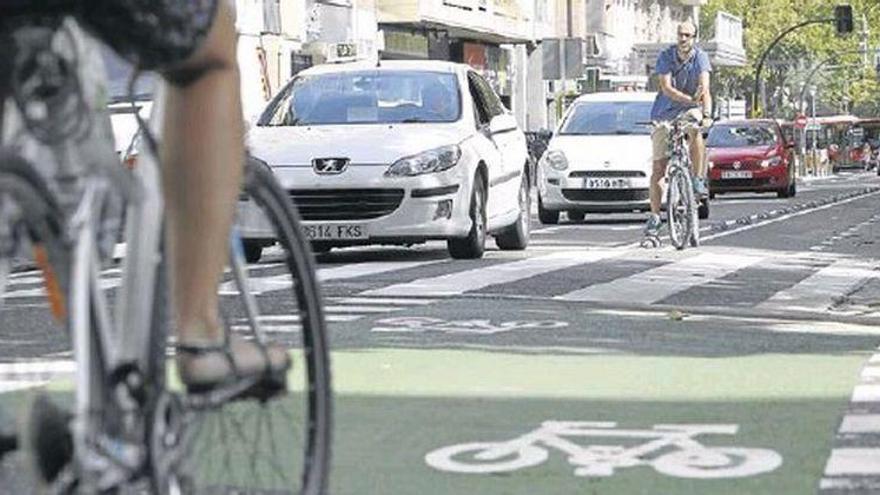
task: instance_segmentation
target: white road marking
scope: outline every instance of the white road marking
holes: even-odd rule
[[[458,295],[493,285],[512,282],[545,273],[621,255],[627,251],[616,249],[563,251],[512,262],[442,275],[366,291],[358,294],[364,296],[417,296]]]
[[[839,431],[842,433],[880,433],[880,414],[847,414],[843,419]]]
[[[573,291],[556,297],[561,300],[606,302],[621,301],[632,303],[652,304],[674,294],[695,286],[720,278],[727,274],[757,263],[766,258],[762,256],[740,255],[732,253],[703,253],[692,256],[681,261],[644,271],[631,276]]]
[[[876,448],[838,448],[832,450],[831,455],[826,465],[825,471],[825,475],[831,476],[850,475],[880,475],[880,449]]]
[[[847,260],[840,260],[827,267],[823,268],[790,288],[777,293],[765,301],[757,305],[758,309],[772,310],[805,311],[825,311],[833,304],[834,298],[842,296],[866,279],[880,276],[880,272],[876,271],[873,264],[861,261]]]

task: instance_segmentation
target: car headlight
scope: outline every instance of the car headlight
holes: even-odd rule
[[[429,150],[415,155],[402,158],[393,163],[385,173],[385,176],[392,177],[414,176],[423,174],[440,172],[452,168],[458,163],[462,153],[459,145],[449,145]]]
[[[768,159],[762,160],[761,165],[762,168],[767,168],[771,166],[775,166],[781,163],[782,159],[778,156],[773,157]]]
[[[569,165],[567,159],[565,155],[562,151],[556,150],[552,150],[545,153],[542,159],[547,165],[556,170],[561,171],[567,169]]]

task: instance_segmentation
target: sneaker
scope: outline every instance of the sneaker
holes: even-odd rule
[[[694,177],[693,182],[693,187],[695,195],[699,198],[706,196],[708,196],[708,190],[705,178],[699,177]]]
[[[644,227],[644,236],[651,236],[655,237],[658,236],[661,223],[660,215],[651,213]]]

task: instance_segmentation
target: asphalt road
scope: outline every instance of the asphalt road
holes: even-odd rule
[[[384,247],[337,250],[318,258],[332,339],[336,418],[332,493],[507,494],[633,493],[758,494],[814,493],[821,483],[829,494],[877,486],[880,429],[872,357],[880,341],[880,285],[877,281],[880,262],[880,180],[873,174],[848,174],[801,183],[794,199],[744,194],[718,196],[703,227],[703,247],[684,250],[639,248],[643,214],[588,216],[585,221],[543,227],[534,218],[531,246],[521,253],[490,249],[480,261],[449,260],[442,242],[407,248]],[[57,364],[69,359],[68,344],[46,315],[37,281],[19,273],[1,315],[0,350],[0,399],[10,410],[26,388],[64,375],[12,376],[10,363],[26,360]],[[269,278],[273,271],[271,253],[259,272]],[[119,275],[108,272],[108,286]],[[281,324],[271,331],[290,331]]]

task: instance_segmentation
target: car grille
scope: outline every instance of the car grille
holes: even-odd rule
[[[594,190],[590,189],[562,189],[562,193],[565,198],[570,201],[594,202],[617,202],[646,201],[649,197],[649,189],[598,189]]]
[[[569,178],[583,178],[587,177],[602,178],[639,178],[646,177],[645,173],[641,171],[631,170],[592,170],[588,171],[576,171],[569,174]]]
[[[761,169],[760,162],[758,161],[742,161],[740,167],[741,168],[734,168],[733,162],[727,163],[721,163],[715,162],[713,167],[723,170],[756,170]]]
[[[291,197],[303,219],[309,221],[363,220],[377,218],[391,213],[399,207],[405,194],[403,189],[325,189],[293,190],[289,191]]]
[[[710,181],[710,187],[719,189],[736,188],[754,188],[763,187],[769,185],[769,178],[745,178],[743,179],[732,179],[714,180]]]

